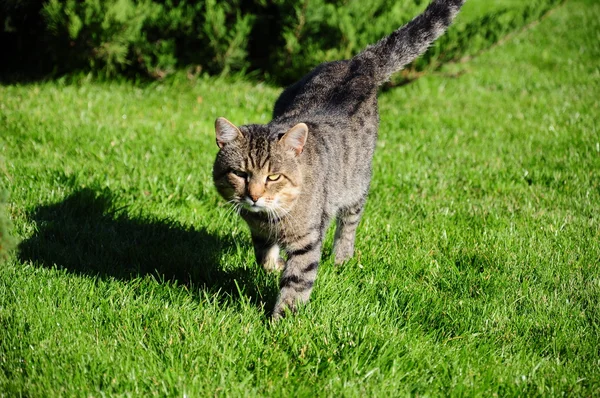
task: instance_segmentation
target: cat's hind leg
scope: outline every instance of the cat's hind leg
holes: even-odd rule
[[[362,198],[357,204],[340,210],[337,215],[335,236],[334,241],[334,249],[335,263],[340,264],[353,257],[354,251],[354,247],[356,232],[363,211],[366,198]]]

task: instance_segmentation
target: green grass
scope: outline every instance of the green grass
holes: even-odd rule
[[[600,136],[597,124],[600,93],[600,5],[594,1],[570,0],[537,26],[467,63],[447,66],[446,73],[464,72],[456,79],[433,75],[380,95],[381,127],[370,200],[358,233],[357,257],[341,267],[333,266],[329,236],[312,300],[299,314],[274,325],[266,318],[277,292],[277,278],[255,266],[247,228],[227,210],[211,185],[211,167],[216,151],[212,123],[218,115],[236,122],[266,122],[279,89],[257,84],[210,79],[135,87],[121,83],[46,83],[0,87],[0,152],[4,157],[0,180],[10,193],[9,211],[21,245],[0,267],[0,395],[49,396],[149,395],[226,396],[396,396],[400,395],[459,396],[599,396],[600,390]]]

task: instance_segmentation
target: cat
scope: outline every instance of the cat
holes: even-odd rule
[[[377,100],[378,88],[396,72],[424,52],[449,26],[465,0],[433,0],[421,15],[349,60],[323,63],[283,91],[274,106],[272,121],[265,125],[253,124],[236,126],[221,116],[215,121],[216,140],[219,150],[213,168],[214,183],[219,194],[234,205],[250,228],[256,259],[268,271],[281,271],[280,290],[272,315],[274,319],[282,318],[288,310],[295,312],[299,304],[307,302],[316,278],[324,236],[331,220],[336,219],[334,247],[335,264],[339,264],[353,257],[356,231],[366,202],[372,171],[371,165],[378,132],[379,118]],[[286,261],[279,255],[282,248],[288,256]]]

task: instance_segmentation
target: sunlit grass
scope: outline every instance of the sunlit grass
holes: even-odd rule
[[[105,395],[358,396],[412,395],[527,396],[597,396],[600,392],[598,348],[600,343],[600,137],[598,131],[600,5],[592,1],[569,1],[536,27],[468,63],[448,66],[446,72],[463,71],[459,78],[429,76],[380,96],[381,126],[370,199],[359,230],[356,257],[340,268],[332,265],[330,232],[312,301],[296,315],[272,326],[266,318],[277,293],[277,278],[256,267],[246,226],[229,212],[212,187],[211,166],[217,150],[213,134],[213,119],[223,115],[235,123],[266,122],[280,89],[247,82],[204,79],[136,87],[120,83],[62,84],[58,82],[0,87],[0,151],[5,160],[0,179],[10,192],[9,208],[21,246],[0,268],[0,392],[12,396]]]

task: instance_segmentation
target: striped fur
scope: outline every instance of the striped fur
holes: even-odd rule
[[[388,80],[392,74],[399,70],[426,51],[429,46],[440,36],[445,32],[461,8],[465,0],[448,0],[444,1],[435,1],[431,3],[424,13],[418,16],[409,23],[397,30],[374,45],[370,46],[355,58],[363,62],[374,64],[374,78],[380,84]]]
[[[371,164],[378,132],[377,90],[391,75],[425,51],[430,44],[445,31],[462,5],[462,0],[434,0],[423,14],[351,59],[322,64],[284,91],[275,104],[272,121],[265,125],[245,125],[238,127],[221,117],[216,122],[216,139],[220,149],[213,168],[213,176],[216,188],[223,197],[234,204],[250,227],[257,261],[270,271],[281,270],[280,291],[273,314],[274,319],[283,316],[287,309],[294,311],[298,304],[308,300],[316,279],[324,235],[331,221],[337,219],[334,250],[336,264],[353,257],[356,231],[365,205],[371,178]],[[280,247],[286,252],[287,260],[279,256]]]

